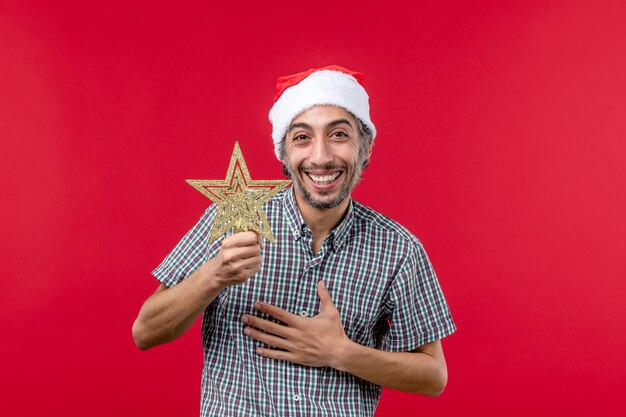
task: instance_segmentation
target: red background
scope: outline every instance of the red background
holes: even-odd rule
[[[444,341],[450,381],[442,397],[432,399],[385,390],[376,416],[479,416],[624,415],[626,381],[625,246],[626,226],[626,7],[622,1],[545,1],[292,2],[271,6],[261,2],[138,2],[113,0],[97,6],[83,1],[34,2],[6,0],[0,6],[0,162],[2,286],[0,292],[0,416],[122,416],[190,416],[198,414],[201,354],[198,324],[178,341],[144,353],[135,348],[129,330],[141,304],[158,284],[149,274],[198,217],[209,202],[183,181],[188,178],[220,178],[225,172],[234,140],[239,140],[253,178],[279,178],[280,166],[273,155],[267,118],[277,76],[332,63],[362,71],[372,100],[372,116],[379,131],[372,162],[354,197],[404,224],[423,241],[439,277],[460,331]]]

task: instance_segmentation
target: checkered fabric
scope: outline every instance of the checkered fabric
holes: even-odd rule
[[[287,189],[266,203],[265,209],[277,241],[274,245],[266,242],[260,271],[243,284],[226,288],[204,312],[202,330],[204,365],[202,377],[201,416],[290,417],[373,416],[382,387],[328,367],[308,367],[255,355],[255,346],[261,345],[243,334],[242,314],[260,314],[252,308],[254,302],[260,300],[309,318],[319,313],[320,304],[316,289],[317,282],[323,279],[339,312],[347,335],[350,339],[363,345],[388,351],[411,351],[424,344],[443,338],[456,330],[433,269],[420,242],[400,224],[352,200],[341,223],[332,231],[317,254],[311,250],[312,235],[299,212],[292,189]],[[181,282],[204,262],[217,254],[224,236],[211,244],[206,243],[217,208],[213,204],[153,273],[158,280],[169,287]]]

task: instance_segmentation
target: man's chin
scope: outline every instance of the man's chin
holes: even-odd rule
[[[343,201],[345,201],[348,195],[342,195],[342,193],[311,193],[306,190],[302,193],[305,201],[311,206],[317,209],[331,209],[341,205]]]

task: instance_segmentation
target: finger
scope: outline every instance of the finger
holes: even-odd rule
[[[241,259],[238,260],[233,262],[232,267],[235,269],[246,269],[255,268],[259,267],[262,261],[262,257],[257,255],[257,256]]]
[[[249,326],[262,330],[267,333],[278,336],[284,338],[288,338],[290,334],[291,329],[286,326],[263,319],[255,316],[249,315],[243,315],[241,321]]]
[[[330,295],[325,286],[324,281],[320,280],[317,285],[318,296],[319,296],[321,307],[322,312],[327,309],[335,307],[333,303]]]
[[[226,262],[234,262],[238,260],[257,257],[260,257],[260,248],[256,245],[254,246],[236,247],[232,248],[222,249],[222,256]]]
[[[255,350],[258,355],[268,358],[279,360],[288,361],[296,363],[294,354],[290,352],[286,351],[276,350],[259,347]]]
[[[257,273],[260,269],[260,264],[256,264],[249,267],[245,268],[241,271],[245,272],[243,273],[250,277]]]
[[[244,330],[244,334],[249,337],[268,346],[274,347],[282,349],[286,349],[289,343],[285,339],[266,333],[257,330],[247,326]]]
[[[255,302],[254,307],[257,311],[265,313],[289,325],[295,324],[300,318],[300,317],[287,311],[272,305],[266,303],[260,302]]]
[[[236,233],[225,238],[222,242],[222,246],[232,247],[257,245],[258,241],[257,234],[252,231],[245,231]]]
[[[264,245],[262,237],[258,232],[255,232],[255,233],[257,237],[257,241],[260,247],[260,249],[264,249]]]

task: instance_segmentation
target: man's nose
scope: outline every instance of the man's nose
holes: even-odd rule
[[[328,163],[333,160],[330,144],[323,138],[315,138],[313,144],[312,153],[310,157],[311,162],[317,165],[323,165]]]

